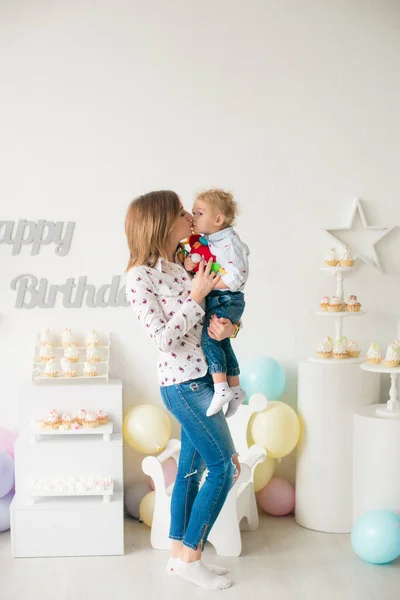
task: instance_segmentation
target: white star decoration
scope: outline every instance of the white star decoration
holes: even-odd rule
[[[375,248],[376,244],[394,228],[394,226],[390,227],[372,226],[367,224],[367,221],[359,199],[356,199],[353,206],[349,226],[336,229],[323,229],[337,242],[347,245],[351,249],[354,259],[358,258],[367,264],[377,267],[381,271],[383,271],[380,261]],[[357,224],[357,215],[359,218],[360,224]]]

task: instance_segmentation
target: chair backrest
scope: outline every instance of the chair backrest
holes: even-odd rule
[[[265,410],[267,403],[267,398],[262,394],[258,393],[251,396],[248,404],[242,404],[234,415],[227,420],[236,449],[239,454],[239,456],[244,458],[248,452],[247,433],[249,422],[254,414]]]

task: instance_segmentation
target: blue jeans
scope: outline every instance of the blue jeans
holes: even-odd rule
[[[242,292],[236,292],[213,290],[206,298],[206,314],[201,338],[202,348],[207,361],[210,373],[225,373],[229,376],[235,376],[240,374],[239,365],[231,345],[231,341],[228,337],[220,342],[209,337],[207,330],[212,315],[216,313],[216,317],[229,319],[233,323],[237,323],[240,319],[243,313],[245,306],[244,296]]]
[[[181,449],[177,474],[171,500],[171,512],[170,539],[183,541],[183,544],[195,550],[199,547],[203,550],[209,533],[220,512],[234,481],[237,471],[232,459],[236,452],[227,423],[222,411],[210,417],[206,417],[206,411],[210,404],[214,393],[213,378],[208,374],[197,379],[160,388],[162,399],[167,409],[174,415],[181,425]],[[209,472],[199,491],[200,481],[206,467]]]

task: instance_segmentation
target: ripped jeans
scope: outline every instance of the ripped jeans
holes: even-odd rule
[[[238,471],[232,459],[236,452],[227,423],[222,410],[211,417],[206,417],[206,411],[209,406],[214,393],[213,378],[208,374],[197,379],[160,388],[163,401],[166,407],[181,424],[181,449],[177,475],[171,499],[171,512],[170,539],[183,541],[183,544],[195,550],[199,547],[203,550],[211,529],[220,512],[230,490],[235,482]],[[204,482],[199,490],[200,481],[206,468],[208,472]]]

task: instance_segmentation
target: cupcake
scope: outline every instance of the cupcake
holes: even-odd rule
[[[78,424],[75,419],[71,424],[71,430],[76,430],[80,428],[79,422]]]
[[[84,376],[92,377],[97,376],[97,373],[96,368],[93,363],[87,362],[85,362],[84,365]]]
[[[354,358],[358,358],[360,354],[360,348],[357,342],[353,340],[352,340],[347,343],[347,352],[349,357]]]
[[[356,312],[360,311],[361,305],[358,301],[357,296],[353,295],[350,295],[348,299],[345,307],[347,311],[352,312]]]
[[[333,351],[333,358],[339,359],[343,359],[348,358],[347,345],[347,341],[344,337],[334,342]]]
[[[323,296],[320,301],[320,306],[321,310],[326,311],[328,310],[328,308],[330,301],[330,297],[324,296]]]
[[[318,358],[322,358],[326,359],[332,357],[333,347],[333,341],[331,337],[327,336],[322,341],[319,345],[317,349],[317,354]]]
[[[92,344],[87,347],[86,356],[88,362],[97,362],[101,361],[101,357],[97,348],[94,344]]]
[[[369,348],[367,352],[367,362],[371,364],[378,364],[380,363],[382,359],[380,347],[377,343],[371,343]]]
[[[41,346],[42,345],[51,344],[52,342],[51,337],[51,333],[49,328],[48,328],[41,330],[39,342]]]
[[[62,423],[60,424],[58,429],[61,430],[67,430],[71,429],[71,425],[67,423]]]
[[[95,345],[93,346],[98,346],[99,344],[99,337],[97,331],[94,329],[93,329],[87,334],[85,342],[86,346]]]
[[[330,299],[330,302],[328,306],[328,311],[333,312],[341,312],[342,310],[342,299],[338,297],[334,296]]]
[[[108,421],[108,415],[104,410],[100,409],[97,413],[96,415],[99,425],[103,425],[107,423]]]
[[[88,413],[87,413],[85,418],[83,422],[83,426],[87,428],[93,428],[98,426],[99,422],[95,413],[91,412],[90,412]]]
[[[75,418],[75,420],[78,424],[82,426],[87,414],[85,409],[80,409],[77,414]]]
[[[61,337],[62,344],[65,348],[72,344],[75,344],[75,341],[72,332],[71,328],[65,328],[62,334],[62,339]]]
[[[353,266],[354,262],[350,249],[346,246],[345,245],[341,245],[338,249],[338,257],[340,265],[340,266],[345,267],[349,267]]]
[[[58,429],[59,426],[61,422],[58,412],[54,409],[50,411],[46,417],[44,422],[46,428],[54,429]]]
[[[68,413],[63,413],[61,417],[61,424],[65,426],[64,429],[70,429],[73,421],[73,417]]]
[[[56,366],[56,364],[54,360],[51,360],[47,361],[46,365],[42,373],[42,375],[46,377],[51,378],[57,377],[58,373]]]
[[[324,262],[326,266],[331,267],[335,266],[339,264],[338,256],[337,253],[336,248],[333,247],[326,253],[324,258]]]
[[[78,373],[77,369],[74,369],[73,362],[69,359],[64,357],[60,359],[61,369],[62,367],[63,375],[66,377],[75,377]]]
[[[391,342],[388,346],[385,358],[383,361],[384,365],[389,368],[394,368],[400,365],[400,350],[396,343],[397,342]]]
[[[39,352],[39,356],[40,360],[44,362],[49,361],[53,361],[55,358],[55,356],[52,345],[50,343],[46,343],[46,344],[40,346]]]
[[[66,358],[72,362],[78,362],[79,360],[79,352],[76,347],[75,343],[72,343],[72,344],[66,347],[64,351],[64,358]]]

